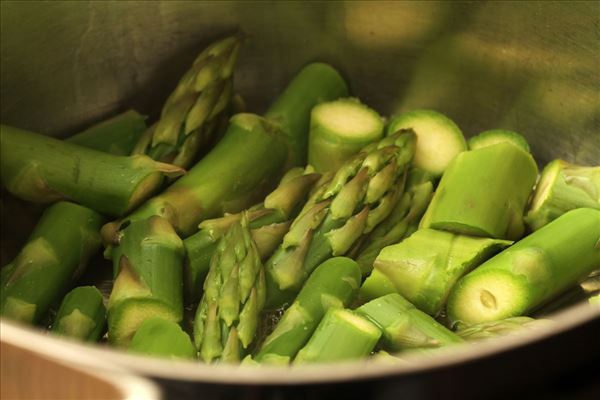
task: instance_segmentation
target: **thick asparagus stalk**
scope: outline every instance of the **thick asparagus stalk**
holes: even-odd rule
[[[192,343],[188,334],[184,332],[176,322],[158,317],[154,317],[145,320],[139,327],[135,333],[128,348],[128,352],[138,353],[155,356],[169,358],[175,358],[192,359],[196,358],[196,350]]]
[[[469,149],[474,150],[492,145],[503,142],[508,142],[520,147],[526,152],[530,152],[530,148],[525,138],[521,135],[515,132],[501,129],[494,129],[492,130],[484,131],[473,137],[468,140]]]
[[[95,286],[82,286],[74,289],[65,296],[61,304],[52,326],[52,331],[59,334],[86,341],[98,341],[104,332],[106,321],[106,309],[103,303],[103,296]]]
[[[448,315],[454,323],[476,323],[497,320],[525,314],[574,285],[600,265],[600,210],[583,208],[570,211],[492,258],[464,277],[456,284],[449,297],[448,304]]]
[[[444,115],[438,112],[430,110],[415,110],[398,115],[392,118],[388,125],[387,133],[392,134],[402,129],[412,129],[416,134],[418,139],[414,159],[414,166],[430,173],[434,176],[440,176],[456,156],[467,149],[466,141],[460,129],[454,122]]]
[[[310,113],[314,106],[320,103],[337,99],[348,95],[348,89],[346,83],[335,69],[325,63],[311,63],[304,67],[294,78],[265,114],[266,118],[278,124],[286,138],[291,150],[288,157],[287,166],[299,166],[306,164]]]
[[[204,284],[204,293],[197,309],[194,324],[194,341],[202,359],[206,362],[217,360],[224,362],[239,362],[255,338],[259,317],[263,307],[265,298],[265,282],[264,271],[256,245],[251,235],[247,214],[245,212],[239,221],[233,225],[221,239],[211,261],[211,267]]]
[[[99,249],[100,243],[99,229],[104,219],[96,212],[84,207],[69,202],[59,202],[46,209],[23,249],[12,262],[2,269],[2,288],[0,296],[0,309],[3,316],[25,322],[35,322],[46,313],[52,303],[60,299],[83,270],[89,258]]]
[[[182,242],[173,229],[165,219],[155,216],[145,220],[134,221],[121,231],[117,246],[108,249],[114,264],[116,276],[108,305],[108,320],[109,340],[118,345],[127,345],[135,332],[143,321],[155,315],[178,323],[183,317],[182,271],[184,251]]]
[[[513,243],[503,240],[464,236],[430,229],[420,229],[399,244],[388,246],[381,251],[374,263],[374,267],[390,279],[396,291],[421,310],[435,317],[442,310],[451,289],[460,278],[496,253]]]
[[[220,40],[212,44],[200,53],[189,70],[185,73],[163,107],[159,121],[137,143],[134,154],[148,154],[151,158],[187,168],[193,160],[199,149],[211,140],[215,131],[217,118],[226,108],[232,98],[233,70],[241,43],[241,37],[237,35]]]
[[[571,209],[586,207],[600,209],[600,166],[588,167],[571,164],[561,160],[555,160],[547,164],[543,170],[528,212],[524,220],[533,230],[537,230]]]
[[[164,175],[176,175],[184,172],[179,168],[171,165],[156,162],[145,156],[135,156],[125,157],[111,155],[45,136],[0,125],[1,159],[1,174],[2,182],[9,192],[25,200],[41,203],[48,203],[63,199],[70,199],[100,212],[112,215],[120,215],[132,209],[150,195],[161,183]]]
[[[107,153],[125,156],[129,155],[138,139],[146,129],[145,117],[133,110],[129,110],[114,117],[104,121],[66,139],[68,142]]]
[[[309,169],[293,168],[285,174],[277,188],[267,196],[264,202],[247,210],[247,214],[252,235],[262,260],[268,258],[280,243],[288,229],[292,218],[297,214],[299,205],[303,203],[320,175],[313,172]],[[200,231],[184,240],[184,244],[186,251],[186,260],[184,268],[184,280],[187,298],[193,302],[199,301],[202,291],[202,286],[210,265],[210,260],[217,246],[217,242],[230,227],[241,219],[242,213],[228,214],[223,217],[204,221],[199,225]]]
[[[399,294],[393,293],[373,300],[359,307],[356,312],[366,317],[377,325],[383,331],[383,349],[391,351],[397,351],[415,348],[434,348],[462,342],[461,338],[440,324],[430,316],[416,308]]]
[[[309,141],[308,162],[319,172],[336,171],[349,159],[370,143],[381,139],[384,127],[383,119],[377,112],[362,104],[356,98],[344,98],[330,102],[322,103],[314,107],[311,113]]]
[[[523,317],[514,317],[496,321],[485,322],[471,325],[467,325],[459,328],[455,333],[467,341],[477,341],[506,335],[526,330],[535,329],[552,325],[552,320],[536,319],[522,316]]]
[[[411,132],[401,132],[368,146],[340,168],[330,182],[325,182],[315,189],[314,193],[292,224],[281,245],[267,263],[267,283],[268,307],[276,308],[288,301],[300,290],[301,286],[316,266],[331,256],[344,255],[362,235],[368,233],[389,215],[402,193],[406,172],[414,151],[415,135]]]
[[[326,261],[314,270],[293,303],[285,312],[273,331],[265,340],[255,358],[259,362],[265,363],[280,362],[285,359],[289,363],[307,342],[329,308],[342,308],[348,306],[352,300],[361,280],[360,269],[356,262],[346,257],[336,257]]]
[[[152,216],[160,216],[165,218],[181,236],[188,236],[195,231],[202,220],[220,215],[226,212],[237,212],[255,202],[257,198],[279,174],[284,163],[286,152],[285,143],[275,126],[264,119],[252,114],[237,114],[232,119],[225,135],[214,148],[183,177],[179,179],[161,194],[151,199],[122,221],[116,221],[106,225],[103,229],[103,236],[106,242],[113,242],[118,235],[119,226],[126,221],[142,220]]]
[[[328,363],[363,358],[371,353],[382,334],[381,330],[374,324],[360,315],[349,310],[333,308],[328,310],[307,344],[299,351],[294,363],[298,364],[317,363],[315,362]]]
[[[428,176],[422,175],[422,171],[417,171],[413,169],[409,174],[406,191],[389,216],[370,233],[363,238],[362,242],[356,251],[356,260],[361,267],[362,272],[364,277],[372,271],[375,259],[383,248],[392,244],[397,243],[409,236],[418,229],[418,225],[431,199],[433,190],[433,185]],[[411,176],[419,175],[420,179],[411,179]],[[421,181],[425,178],[425,182]]]
[[[444,174],[421,223],[422,227],[446,230],[461,234],[515,240],[521,237],[524,231],[523,218],[523,211],[537,176],[537,167],[531,155],[519,147],[507,142],[497,144],[459,154],[451,163]]]

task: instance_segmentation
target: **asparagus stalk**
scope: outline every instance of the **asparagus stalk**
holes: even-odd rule
[[[537,176],[537,167],[531,155],[511,143],[504,142],[459,154],[449,166],[444,174],[421,223],[422,227],[446,230],[460,234],[515,240],[521,237],[524,231],[523,218],[523,211]]]
[[[25,200],[41,203],[49,203],[64,199],[70,199],[100,212],[112,215],[120,215],[132,209],[150,195],[160,184],[164,175],[177,175],[183,172],[180,168],[170,165],[156,162],[145,156],[135,156],[125,157],[111,155],[52,138],[6,126],[0,124],[1,162],[1,176],[3,184],[9,192]]]
[[[464,277],[456,284],[449,297],[448,304],[448,314],[452,322],[475,323],[502,319],[525,314],[574,285],[600,265],[600,210],[583,208],[570,211],[492,258]]]
[[[526,330],[536,329],[546,327],[553,324],[551,320],[539,319],[535,319],[528,317],[520,316],[522,317],[514,317],[496,321],[485,322],[476,324],[468,325],[459,328],[456,332],[460,337],[468,341],[477,341],[511,334]]]
[[[435,348],[462,342],[461,338],[437,322],[432,317],[416,308],[399,294],[393,293],[373,300],[363,305],[356,310],[357,313],[366,317],[377,325],[383,331],[382,344],[384,349],[390,351],[397,351],[415,348]]]
[[[461,277],[498,252],[513,243],[509,241],[463,236],[441,231],[423,229],[417,231],[401,243],[384,248],[376,259],[374,264],[375,268],[389,278],[396,291],[421,310],[435,317],[440,313],[450,291],[454,285]]]
[[[568,163],[561,160],[555,160],[547,164],[543,170],[525,220],[533,230],[539,229],[566,212],[572,209],[585,207],[590,208],[600,209],[600,166],[592,167],[586,167]]]
[[[307,158],[307,142],[311,110],[319,103],[334,100],[348,95],[348,89],[346,83],[335,69],[325,63],[311,63],[304,67],[294,78],[265,114],[266,118],[278,124],[286,138],[291,150],[288,157],[287,166],[294,166],[304,165]]]
[[[130,154],[137,140],[146,129],[145,118],[134,110],[129,110],[114,117],[104,121],[68,138],[68,142],[103,152],[116,155],[126,156]]]
[[[389,216],[381,223],[369,234],[365,236],[362,242],[356,251],[356,260],[361,267],[362,272],[364,277],[372,271],[375,259],[383,248],[392,244],[397,243],[409,236],[418,229],[419,222],[432,197],[433,185],[429,176],[422,175],[422,171],[412,169],[409,174],[406,191]],[[419,174],[419,179],[415,178]],[[421,181],[426,178],[425,182]]]
[[[284,175],[279,185],[262,203],[252,207],[246,211],[252,236],[256,244],[261,260],[268,258],[280,243],[289,228],[290,221],[298,212],[299,205],[305,201],[311,189],[320,176],[309,169],[293,168]],[[204,221],[199,225],[200,231],[184,240],[184,244],[186,251],[186,259],[184,267],[184,280],[187,298],[194,302],[199,301],[202,291],[202,286],[210,265],[210,260],[217,246],[217,242],[232,225],[240,221],[242,213],[228,214],[223,217]]]
[[[530,148],[525,138],[521,135],[515,132],[501,129],[494,129],[492,130],[484,131],[468,140],[469,149],[474,150],[485,147],[504,142],[508,142],[514,144],[530,154]]]
[[[82,286],[74,289],[65,296],[61,304],[52,326],[52,331],[58,334],[86,341],[98,341],[104,332],[106,321],[106,309],[103,303],[103,296],[95,286]]]
[[[145,320],[136,331],[127,350],[130,352],[168,358],[175,358],[192,359],[196,358],[196,350],[193,345],[188,334],[184,332],[176,322],[158,317],[154,317]]]
[[[406,172],[414,151],[415,135],[411,132],[401,132],[368,146],[340,168],[330,182],[325,182],[316,188],[314,193],[293,223],[283,242],[266,264],[267,274],[268,307],[277,308],[293,297],[300,289],[305,280],[318,265],[328,258],[345,254],[362,235],[368,233],[389,215],[402,193]]]
[[[240,34],[216,41],[200,53],[189,70],[185,73],[163,107],[159,121],[139,140],[134,150],[134,154],[146,154],[154,159],[187,168],[192,162],[199,149],[208,143],[214,135],[217,125],[216,121],[226,108],[232,98],[233,71],[241,43]]]
[[[362,104],[356,98],[343,98],[331,102],[321,103],[313,108],[311,114],[309,139],[308,162],[319,172],[336,171],[350,158],[368,144],[381,139],[384,127],[383,119],[377,112]]]
[[[258,362],[265,363],[280,362],[284,360],[291,361],[302,347],[306,344],[326,312],[331,308],[340,308],[348,306],[355,294],[361,279],[359,266],[351,259],[344,257],[335,257],[326,261],[316,268],[304,285],[294,302],[285,312],[273,331],[262,344],[255,358]]]
[[[117,246],[108,248],[107,251],[112,258],[116,273],[116,276],[108,304],[108,320],[109,340],[117,345],[127,345],[143,321],[154,316],[177,322],[181,321],[183,315],[182,270],[184,251],[182,242],[173,229],[165,219],[155,216],[145,220],[134,221],[121,231]]]
[[[359,290],[358,299],[358,304],[362,304],[388,294],[397,293],[396,287],[390,278],[378,269],[373,269],[370,275],[365,280]]]
[[[307,344],[299,351],[294,364],[323,363],[328,363],[363,358],[371,353],[382,334],[379,328],[367,319],[358,314],[348,310],[337,308],[331,308],[325,315]]]
[[[263,308],[265,297],[265,282],[264,271],[256,245],[251,235],[247,214],[245,212],[239,221],[233,225],[221,239],[211,261],[211,267],[204,284],[204,293],[197,309],[194,324],[194,341],[202,359],[206,362],[217,360],[224,362],[239,362],[255,338],[259,316]]]
[[[459,127],[451,120],[442,114],[438,112],[430,110],[416,110],[401,114],[392,118],[388,125],[387,133],[391,134],[403,129],[412,129],[416,134],[418,139],[414,159],[414,166],[428,172],[437,177],[441,175],[456,156],[467,149],[465,138]]]
[[[25,245],[15,259],[2,270],[2,288],[0,296],[0,311],[3,316],[24,322],[34,323],[47,312],[52,303],[59,300],[84,269],[89,258],[99,249],[100,243],[99,229],[104,219],[96,212],[84,207],[66,202],[59,202],[47,208]]]

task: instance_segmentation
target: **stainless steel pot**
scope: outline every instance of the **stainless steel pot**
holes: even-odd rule
[[[138,2],[1,2],[1,122],[51,135],[64,136],[129,106],[155,116],[164,98],[201,48],[214,39],[239,27],[250,36],[241,54],[235,84],[253,111],[261,112],[295,72],[308,61],[321,60],[332,63],[346,75],[356,96],[386,114],[419,107],[436,109],[452,117],[469,136],[486,129],[499,127],[516,130],[526,136],[540,164],[556,157],[579,163],[600,164],[600,4],[596,2],[280,2],[188,2],[168,1]],[[99,346],[82,346],[2,321],[2,341],[42,352],[47,357],[108,374],[125,370],[158,380],[167,393],[180,397],[319,397],[345,396],[367,398],[426,398],[457,395],[469,397],[501,397],[512,391],[549,397],[557,393],[587,395],[599,390],[600,373],[592,367],[600,360],[600,309],[583,305],[568,308],[555,316],[555,327],[468,347],[449,350],[405,364],[358,363],[293,370],[264,368],[253,369],[156,360],[128,355]],[[3,266],[25,238],[28,225],[24,217],[19,224],[2,224]],[[4,202],[3,219],[12,211]]]

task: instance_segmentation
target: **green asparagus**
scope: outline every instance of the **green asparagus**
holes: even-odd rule
[[[524,221],[534,230],[539,229],[569,210],[582,207],[600,209],[600,166],[592,167],[587,167],[571,164],[561,160],[553,160],[543,169],[527,214]]]
[[[524,315],[577,283],[600,265],[600,210],[583,208],[570,211],[492,258],[464,277],[456,284],[449,297],[448,304],[448,315],[453,323],[477,323]]]
[[[152,317],[144,321],[136,331],[128,348],[129,352],[176,359],[192,359],[196,358],[196,351],[188,334],[184,332],[176,322],[158,317]]]
[[[508,142],[522,148],[525,152],[530,152],[530,148],[525,138],[516,132],[499,129],[485,131],[473,137],[468,140],[469,149],[474,150],[503,142]]]
[[[316,268],[304,285],[294,302],[285,312],[273,331],[262,344],[255,358],[258,362],[267,363],[275,362],[280,363],[284,360],[290,362],[307,342],[329,308],[340,308],[348,306],[352,300],[360,283],[360,270],[356,262],[348,258],[342,257],[335,257],[326,261]]]
[[[62,302],[52,325],[52,331],[58,334],[82,340],[95,342],[99,340],[103,333],[106,323],[106,309],[103,303],[103,296],[95,286],[82,286],[74,289],[65,296]]]
[[[413,155],[415,144],[415,134],[409,131],[394,134],[368,146],[343,165],[329,182],[323,182],[315,191],[291,226],[281,245],[267,262],[267,304],[269,308],[276,308],[293,298],[309,275],[321,262],[333,256],[344,255],[361,236],[370,232],[389,215],[402,193],[408,167]]]
[[[496,321],[485,322],[471,325],[461,326],[456,332],[460,337],[468,341],[477,341],[506,335],[550,326],[554,323],[551,320],[535,319],[528,317],[523,316],[519,317],[514,317]]]

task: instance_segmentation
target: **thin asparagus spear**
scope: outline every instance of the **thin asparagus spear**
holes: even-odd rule
[[[312,109],[311,115],[309,141],[308,162],[319,172],[336,171],[345,162],[371,142],[380,140],[383,134],[384,125],[383,119],[377,112],[362,104],[356,98],[343,98],[333,101],[319,104]]]
[[[492,258],[464,277],[456,284],[449,297],[448,304],[448,315],[453,323],[477,323],[524,315],[577,283],[600,265],[600,210],[583,208],[570,211]]]
[[[429,229],[421,229],[400,243],[384,248],[378,256],[374,264],[375,268],[389,278],[396,291],[421,310],[435,317],[440,313],[450,291],[454,285],[461,277],[498,252],[512,243],[511,241],[463,236],[441,231],[437,231]]]
[[[535,319],[528,317],[520,316],[522,317],[514,317],[501,320],[462,326],[455,333],[467,341],[477,341],[506,335],[526,330],[536,329],[542,327],[546,327],[553,324],[552,320],[539,319]]]
[[[523,211],[537,176],[537,167],[531,155],[519,147],[507,142],[497,144],[459,154],[448,167],[444,174],[421,223],[421,227],[446,230],[461,234],[515,240],[521,237],[524,231]]]
[[[533,230],[537,230],[571,209],[586,207],[600,209],[600,166],[586,167],[568,163],[561,160],[555,160],[547,164],[543,170],[528,212],[524,220]]]
[[[127,350],[133,353],[138,353],[160,357],[171,358],[192,359],[196,358],[196,351],[188,334],[184,332],[176,322],[158,317],[154,317],[145,320],[136,331]]]
[[[268,258],[280,243],[289,228],[290,221],[298,212],[299,205],[305,201],[311,189],[320,176],[309,169],[293,168],[285,174],[277,188],[267,196],[264,202],[252,207],[246,211],[252,235],[262,260]],[[217,246],[217,242],[230,227],[241,219],[242,213],[228,214],[223,217],[204,221],[199,225],[200,231],[184,240],[184,245],[186,249],[186,260],[184,268],[184,280],[186,291],[186,297],[193,302],[199,301],[201,296],[203,283],[210,266],[210,260]]]
[[[265,294],[264,271],[256,245],[251,236],[247,214],[245,212],[239,221],[232,225],[221,239],[211,261],[211,267],[204,284],[204,293],[197,309],[194,324],[194,341],[202,359],[206,362],[217,360],[224,362],[239,362],[255,338],[258,320],[264,304]]]
[[[213,43],[199,54],[192,66],[183,76],[175,89],[163,106],[160,119],[141,139],[134,150],[134,154],[146,154],[154,159],[187,168],[193,160],[199,149],[208,143],[214,135],[217,119],[226,108],[232,98],[232,77],[234,67],[242,40],[240,35],[228,37]]]
[[[517,146],[530,153],[530,148],[525,138],[521,135],[515,132],[501,129],[494,129],[492,130],[484,131],[473,137],[468,140],[469,149],[474,150],[492,145],[503,142],[508,142]]]
[[[120,234],[118,245],[107,250],[115,265],[116,276],[108,305],[108,320],[109,340],[118,346],[127,345],[142,322],[151,317],[156,316],[176,322],[181,321],[183,314],[182,271],[184,251],[182,242],[166,220],[156,216],[148,219],[131,222]]]
[[[352,260],[345,257],[337,257],[327,260],[315,269],[306,282],[294,302],[285,312],[273,331],[262,344],[254,360],[264,363],[270,363],[274,361],[280,363],[284,360],[291,361],[297,353],[307,342],[329,308],[339,308],[348,306],[355,294],[361,279],[359,266]]]
[[[31,323],[38,321],[48,310],[52,303],[59,300],[83,271],[89,258],[100,248],[99,228],[103,222],[102,216],[90,209],[69,202],[59,202],[46,209],[23,249],[12,262],[2,269],[2,288],[0,296],[0,312],[5,317]]]
[[[414,348],[434,348],[462,342],[462,339],[439,323],[429,315],[419,310],[397,293],[393,293],[373,300],[363,305],[356,310],[357,313],[366,317],[376,324],[383,331],[383,349],[391,351],[397,351]]]
[[[287,166],[298,166],[305,165],[307,158],[307,151],[310,114],[315,105],[347,96],[348,92],[347,84],[337,71],[329,65],[322,63],[311,63],[304,67],[294,78],[267,111],[265,117],[279,125],[291,149],[287,162]]]
[[[381,330],[374,324],[360,315],[349,310],[337,308],[329,309],[306,345],[299,351],[294,364],[304,364],[320,362],[328,363],[363,358],[371,353],[382,334]]]
[[[330,182],[325,182],[316,188],[314,193],[293,223],[282,244],[267,262],[267,307],[276,308],[293,298],[313,270],[322,262],[328,258],[345,254],[362,235],[368,233],[389,215],[402,193],[406,172],[414,151],[415,135],[411,132],[403,132],[386,137],[379,142],[368,146],[346,163],[337,172]]]
[[[117,155],[126,156],[130,154],[137,140],[146,129],[145,117],[133,110],[129,110],[93,126],[81,132],[66,139],[68,142],[107,153]]]
[[[156,162],[145,156],[133,156],[127,157],[111,155],[52,138],[6,126],[0,124],[1,160],[1,174],[2,182],[9,192],[25,200],[41,203],[49,203],[64,199],[70,199],[97,211],[111,215],[120,215],[130,210],[149,196],[161,183],[164,175],[176,175],[184,172],[179,168],[171,165]]]
[[[80,286],[70,291],[64,298],[61,304],[52,326],[52,332],[62,335],[82,340],[95,342],[98,341],[104,332],[106,321],[106,309],[103,303],[103,296],[95,286]]]

